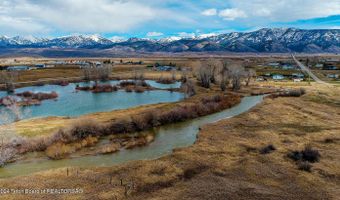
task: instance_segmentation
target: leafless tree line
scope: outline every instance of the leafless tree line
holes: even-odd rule
[[[5,99],[5,101],[6,107],[4,107],[0,108],[0,120],[1,124],[6,124],[6,127],[0,127],[0,167],[2,167],[12,159],[14,158],[14,157],[17,153],[15,146],[23,140],[24,139],[16,134],[16,128],[14,124],[13,126],[13,119],[14,121],[18,121],[23,118],[23,113],[19,106],[16,104],[15,100],[10,97]]]
[[[242,81],[245,81],[245,85],[247,86],[250,84],[251,80],[256,74],[253,69],[246,69],[243,63],[239,62],[229,62],[226,60],[209,59],[206,61],[202,62],[198,70],[198,74],[197,76],[201,86],[206,88],[210,88],[211,84],[219,84],[222,91],[225,91],[231,84],[231,88],[235,91],[241,89]]]
[[[109,79],[111,74],[112,74],[112,68],[113,68],[111,64],[104,64],[103,66],[99,67],[92,65],[91,65],[88,67],[83,68],[83,71],[84,79],[88,81],[94,80],[96,81],[100,80],[104,80],[104,81]]]

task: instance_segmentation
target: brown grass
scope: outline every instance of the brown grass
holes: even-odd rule
[[[336,138],[339,128],[339,108],[329,105],[313,102],[307,99],[314,92],[307,92],[307,96],[296,98],[286,98],[266,99],[264,103],[247,113],[234,118],[203,126],[197,141],[192,147],[177,149],[172,154],[156,160],[130,162],[118,166],[103,168],[70,168],[70,175],[66,176],[66,169],[53,170],[24,177],[0,180],[0,187],[25,187],[27,182],[33,183],[35,187],[49,187],[58,186],[71,187],[75,185],[82,187],[86,193],[81,195],[65,196],[66,199],[97,198],[112,199],[116,198],[143,199],[222,199],[226,197],[232,199],[300,199],[304,200],[337,199],[339,195],[338,185],[340,184],[339,156],[340,142],[330,143],[323,142],[327,138]],[[290,151],[303,149],[308,143],[318,150],[322,156],[319,162],[313,164],[313,169],[310,174],[300,170],[286,155]],[[261,154],[256,151],[248,151],[247,148],[259,149],[273,143],[277,150],[269,154]],[[26,195],[18,196],[7,195],[3,198],[22,199],[27,199]],[[125,185],[134,185],[131,189],[126,192]],[[309,126],[316,127],[315,131],[310,132]],[[48,198],[44,195],[40,195],[36,198]]]
[[[45,152],[47,156],[51,159],[56,159],[54,160],[62,159],[73,153],[82,148],[92,146],[98,142],[98,138],[96,137],[89,136],[77,142],[70,143],[68,144],[62,142],[58,142],[53,144],[47,148]]]

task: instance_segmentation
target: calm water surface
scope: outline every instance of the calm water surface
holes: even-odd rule
[[[24,114],[23,119],[52,116],[68,116],[73,117],[96,112],[101,112],[129,108],[142,105],[169,102],[176,102],[181,100],[184,98],[184,94],[177,92],[172,92],[164,90],[156,90],[146,91],[143,93],[137,93],[133,92],[129,93],[124,90],[120,90],[116,92],[108,93],[94,93],[86,91],[76,91],[75,88],[77,84],[82,86],[95,84],[92,82],[88,83],[85,82],[81,83],[72,83],[67,86],[50,85],[26,87],[16,89],[16,93],[27,91],[31,91],[35,93],[42,92],[49,93],[53,91],[57,92],[59,96],[56,100],[43,100],[41,105],[22,108]],[[160,84],[154,81],[149,80],[145,81],[153,87],[161,89],[176,88],[180,88],[180,82],[176,82],[175,84]],[[109,81],[103,83],[109,83],[113,85],[117,84],[121,81]],[[0,92],[0,98],[8,95],[7,92]],[[0,112],[6,111],[5,107],[1,107]],[[0,124],[5,122],[0,120]]]
[[[129,161],[138,160],[155,159],[170,153],[176,148],[190,146],[195,142],[199,127],[209,123],[215,122],[219,120],[233,117],[245,112],[259,103],[263,101],[263,96],[254,96],[250,97],[244,97],[239,105],[221,112],[198,118],[184,122],[167,125],[152,129],[155,133],[155,141],[146,146],[127,150],[123,150],[117,153],[104,155],[88,156],[59,160],[56,161],[52,160],[43,160],[32,162],[19,162],[7,165],[3,168],[0,168],[0,178],[10,177],[24,175],[40,171],[70,166],[90,167],[111,166]]]

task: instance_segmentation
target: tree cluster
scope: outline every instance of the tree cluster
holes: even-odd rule
[[[255,70],[250,68],[246,68],[244,63],[240,62],[229,62],[226,60],[209,59],[206,61],[201,63],[199,67],[197,77],[199,81],[201,86],[206,88],[210,88],[211,84],[219,84],[222,91],[225,91],[229,86],[235,91],[240,90],[243,81],[247,87],[251,82],[252,78],[256,76]]]

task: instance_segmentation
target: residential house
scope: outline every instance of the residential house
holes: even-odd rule
[[[270,62],[272,63],[268,63],[268,66],[275,67],[273,68],[278,68],[280,65],[280,63],[276,62]]]
[[[277,74],[275,75],[273,75],[272,78],[274,80],[283,80],[285,77],[283,75]]]
[[[322,63],[318,63],[314,66],[317,68],[323,68],[324,65]]]
[[[155,68],[159,71],[170,71],[174,69],[175,69],[175,67],[169,66],[158,66]]]
[[[294,78],[298,78],[302,79],[306,76],[304,74],[300,73],[292,73],[292,77]]]
[[[338,79],[339,78],[339,74],[329,74],[328,73],[327,78]]]
[[[36,64],[35,67],[38,68],[45,68],[46,67],[45,64]]]
[[[338,70],[338,68],[336,66],[332,65],[326,65],[321,69],[326,70]]]
[[[290,64],[286,64],[282,66],[282,69],[285,70],[291,70],[295,69],[295,66],[294,66]]]

